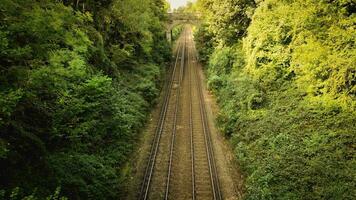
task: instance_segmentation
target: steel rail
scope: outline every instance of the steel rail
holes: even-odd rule
[[[198,61],[196,59],[196,64],[194,70],[195,77],[197,81],[198,93],[200,107],[200,111],[202,118],[202,122],[205,141],[205,144],[210,174],[211,184],[213,191],[214,200],[221,200],[222,198],[219,181],[218,179],[217,170],[214,157],[214,153],[211,140],[211,134],[208,122],[205,102],[204,103],[204,98],[202,90],[201,81],[197,72],[197,65]]]
[[[196,198],[196,192],[195,173],[195,152],[194,145],[193,120],[193,103],[192,87],[191,89],[192,84],[191,66],[189,67],[190,56],[189,55],[190,51],[188,51],[188,69],[187,69],[189,73],[188,75],[189,87],[189,92],[188,90],[189,96],[189,103],[190,101],[189,110],[189,121],[190,137],[190,141],[191,159],[191,166],[192,184],[192,200],[195,200]]]
[[[181,49],[181,43],[182,42],[178,41],[177,54],[171,77],[169,81],[166,86],[165,95],[163,101],[163,105],[160,112],[160,115],[157,127],[155,132],[155,136],[152,142],[151,147],[149,159],[146,168],[142,183],[140,192],[139,199],[143,200],[147,199],[150,187],[152,176],[154,169],[160,141],[164,126],[169,103],[169,99],[172,90],[174,77],[176,72],[177,65],[179,58],[179,53]]]
[[[167,177],[166,183],[165,200],[168,200],[170,183],[171,177],[172,167],[174,150],[175,138],[176,136],[178,116],[179,106],[179,102],[181,90],[184,71],[185,58],[186,38],[186,30],[184,33],[184,42],[181,59],[180,74],[178,81],[178,85],[177,92],[175,108],[174,113],[173,125],[171,142],[170,147],[169,161]]]

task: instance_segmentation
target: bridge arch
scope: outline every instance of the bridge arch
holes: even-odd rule
[[[172,39],[172,32],[173,28],[177,26],[182,24],[186,24],[199,25],[200,23],[200,19],[201,15],[197,13],[169,13],[169,19],[167,24],[166,25],[167,38],[171,43]]]

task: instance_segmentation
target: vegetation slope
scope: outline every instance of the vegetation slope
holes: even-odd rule
[[[170,49],[166,41],[163,23],[165,23],[167,6],[164,0],[103,0],[99,1],[87,0],[0,0],[0,167],[0,199],[42,199],[54,193],[50,198],[56,199],[63,195],[71,199],[119,199],[122,194],[129,169],[125,168],[125,164],[133,150],[137,134],[145,122],[147,114],[159,92],[159,83],[165,64],[170,58]]]
[[[356,129],[356,39],[355,31],[356,15],[356,4],[350,0],[338,0],[334,1],[318,0],[199,0],[198,5],[204,16],[204,22],[195,35],[201,61],[205,62],[209,88],[216,94],[221,110],[217,119],[222,132],[233,142],[236,157],[246,175],[246,189],[244,198],[250,200],[332,199],[337,200],[356,198],[355,187],[356,161],[355,157]]]

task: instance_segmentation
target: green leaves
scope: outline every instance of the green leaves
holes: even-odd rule
[[[227,45],[231,44],[235,42],[241,37],[245,35],[248,26],[250,22],[250,19],[247,13],[252,10],[255,6],[255,2],[250,0],[225,0],[221,1],[211,0],[201,0],[200,4],[202,5],[203,9],[202,9],[206,14],[207,22],[209,26],[209,31],[214,34],[215,38],[214,39],[223,45]]]
[[[1,118],[0,119],[0,128],[2,124],[1,123],[5,118],[10,117],[14,109],[17,105],[17,104],[23,96],[24,95],[22,90],[20,89],[13,91],[5,91],[0,93],[2,98],[0,100],[0,108],[1,106],[0,114]]]
[[[246,9],[244,1],[233,1],[237,5],[223,11],[219,9],[232,3],[228,1],[203,0],[204,6],[210,9],[205,23],[210,26],[203,25],[197,33],[196,38],[201,58],[208,59],[207,71],[209,87],[216,95],[221,109],[217,120],[221,131],[230,138],[235,148],[235,153],[242,169],[246,174],[246,190],[245,199],[257,200],[266,199],[314,199],[355,199],[355,193],[353,187],[355,180],[350,174],[355,174],[355,151],[353,147],[356,139],[355,88],[355,47],[355,39],[354,28],[350,26],[355,23],[355,16],[350,9],[353,4],[349,1],[282,1],[276,0],[256,1],[257,8],[250,7]],[[252,20],[248,27],[243,28],[245,14]],[[242,14],[241,21],[228,21]],[[238,35],[239,31],[247,31],[247,36]],[[226,15],[216,15],[220,12],[227,12]],[[230,39],[236,37],[235,41]]]
[[[59,199],[62,194],[70,199],[117,199],[123,191],[129,174],[120,172],[132,153],[137,135],[144,123],[148,112],[159,93],[159,84],[163,68],[171,57],[169,45],[165,39],[163,21],[165,17],[164,2],[160,0],[133,1],[129,0],[81,1],[54,1],[2,0],[0,6],[0,159],[2,167],[0,171],[1,187],[0,197],[9,198],[14,187],[20,186],[13,199]],[[59,185],[61,189],[52,194]]]
[[[355,20],[355,16],[345,16],[337,9],[336,5],[325,3],[318,4],[313,1],[295,2],[291,4],[288,2],[282,2],[268,1],[263,3],[257,8],[251,25],[248,30],[249,34],[244,40],[244,47],[248,55],[247,60],[247,71],[257,79],[261,79],[266,85],[270,86],[276,83],[280,86],[281,79],[287,74],[291,72],[296,74],[296,81],[298,85],[302,90],[306,90],[311,96],[319,96],[320,100],[329,94],[337,98],[346,98],[345,93],[349,94],[353,87],[350,84],[344,85],[352,80],[354,51],[347,43],[355,40],[355,39],[348,24]],[[340,101],[338,103],[346,109],[347,105]],[[345,77],[352,78],[346,80]],[[341,21],[343,25],[339,24]]]

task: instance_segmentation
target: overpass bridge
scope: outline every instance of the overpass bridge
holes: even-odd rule
[[[171,12],[173,13],[168,13],[168,20],[166,26],[167,35],[167,39],[170,41],[172,41],[172,32],[173,28],[179,25],[184,24],[200,25],[200,20],[202,15],[199,13],[177,13]]]

